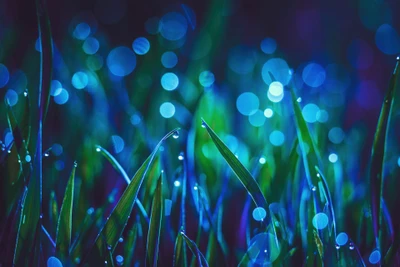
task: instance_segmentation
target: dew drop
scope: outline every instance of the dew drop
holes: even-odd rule
[[[196,186],[193,187],[194,190],[198,190],[198,187]]]
[[[118,242],[121,243],[125,240],[121,237],[122,238],[119,238]]]
[[[201,126],[202,128],[206,128],[206,123],[203,121],[202,120]]]
[[[79,264],[81,261],[79,257],[78,257],[74,259],[74,262],[75,264]]]
[[[25,156],[25,161],[29,163],[30,161],[31,163],[31,156],[29,154]]]
[[[300,103],[302,100],[301,96],[300,98],[299,96],[296,101]]]
[[[351,241],[349,244],[349,248],[350,250],[354,250],[355,247],[353,243]]]
[[[74,161],[74,167],[76,168],[78,166],[78,162],[76,161]]]
[[[340,249],[340,245],[336,244],[335,247],[338,251]]]
[[[316,186],[312,185],[311,187],[311,191],[315,192],[317,190]]]
[[[101,150],[98,146],[96,149],[96,152],[100,152]]]
[[[47,157],[49,156],[49,153],[48,152],[44,152],[44,156]]]
[[[107,264],[108,264],[107,260],[105,260],[104,263]]]
[[[111,251],[112,250],[112,246],[111,245],[107,245],[107,250]]]
[[[89,215],[93,214],[94,210],[94,208],[92,207],[87,210],[87,214]]]
[[[123,256],[119,255],[116,256],[116,261],[118,266],[122,266],[124,261],[124,260]]]
[[[181,162],[184,158],[184,153],[182,152],[181,151],[178,157],[178,158]]]
[[[8,150],[9,155],[11,152],[11,150]]]
[[[181,183],[179,180],[175,180],[174,182],[174,186],[177,187],[178,187],[182,184]]]
[[[179,137],[179,131],[176,130],[173,134],[173,138],[176,139],[180,138]]]
[[[28,92],[26,91],[24,91],[23,95],[24,93],[24,97],[27,97],[28,96]]]

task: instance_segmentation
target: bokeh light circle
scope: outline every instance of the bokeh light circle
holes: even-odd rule
[[[286,61],[280,58],[274,58],[270,59],[263,65],[262,70],[262,77],[264,81],[267,85],[270,85],[275,80],[272,80],[270,73],[272,74],[274,78],[285,86],[288,84],[291,78],[291,72],[289,67]]]
[[[348,235],[346,233],[342,232],[338,234],[336,238],[336,243],[341,246],[345,245],[348,241]]]
[[[259,110],[258,110],[253,114],[249,115],[249,121],[252,126],[256,127],[260,127],[264,125],[266,118],[264,115],[263,111]]]
[[[150,49],[150,42],[144,37],[139,37],[134,40],[132,44],[132,47],[135,53],[139,55],[143,55],[147,53]]]
[[[382,24],[377,30],[375,36],[375,41],[376,45],[379,49],[381,51],[385,54],[390,55],[394,55],[399,53],[400,51],[400,37],[398,33],[391,25],[387,24]]]
[[[161,84],[164,89],[168,91],[170,91],[174,90],[178,87],[179,83],[179,79],[177,75],[176,74],[171,72],[168,72],[164,74],[163,75],[161,78]]]
[[[90,55],[91,55],[95,54],[98,50],[100,45],[98,40],[97,39],[93,37],[90,37],[86,39],[82,46],[83,51],[87,54]]]
[[[270,108],[268,108],[264,110],[264,115],[266,118],[270,118],[272,117],[274,113],[272,109]]]
[[[125,143],[123,139],[119,136],[117,135],[113,135],[111,138],[112,143],[113,145],[114,151],[116,154],[121,153],[125,146]]]
[[[163,37],[168,40],[173,41],[179,40],[185,36],[188,28],[188,24],[186,18],[182,15],[179,13],[175,12],[171,12],[166,14],[161,18],[160,23],[160,32]]]
[[[252,215],[254,219],[254,220],[259,221],[263,221],[265,218],[267,214],[264,208],[260,207],[258,207],[253,210]]]
[[[178,58],[176,54],[175,53],[171,51],[164,52],[161,58],[161,61],[162,65],[166,68],[171,68],[175,67],[178,62]]]
[[[77,39],[81,40],[85,40],[89,35],[91,31],[91,30],[90,26],[86,23],[82,22],[83,23],[79,23],[75,28],[74,33],[73,31],[73,36]]]
[[[340,144],[344,139],[345,135],[342,129],[338,127],[334,127],[331,129],[330,130],[328,134],[328,137],[331,142],[335,144]]]
[[[204,87],[208,87],[212,85],[213,84],[215,80],[215,76],[214,75],[211,71],[202,71],[199,76],[199,80],[200,84]]]
[[[328,216],[324,213],[318,213],[313,217],[312,222],[313,226],[317,229],[319,230],[323,229],[327,227],[329,221]]]
[[[324,82],[326,77],[326,73],[323,67],[318,64],[314,63],[310,63],[303,69],[302,76],[303,80],[308,86],[313,87],[317,87],[321,86]]]
[[[317,113],[318,113],[320,109],[319,108],[316,104],[311,103],[306,105],[305,105],[302,110],[302,114],[305,121],[309,123],[315,123],[317,120]]]
[[[284,95],[284,88],[281,82],[275,81],[270,84],[269,87],[267,95],[269,100],[275,103],[277,103],[281,101],[283,99]]]
[[[172,103],[168,102],[164,102],[160,107],[160,114],[165,118],[170,118],[174,116],[175,112],[175,107]]]
[[[60,93],[55,96],[54,95],[54,100],[57,104],[62,105],[66,103],[69,99],[69,94],[67,90],[63,88],[62,88],[60,92]]]
[[[60,260],[57,258],[53,256],[51,257],[49,257],[47,261],[47,267],[63,267],[63,266]]]
[[[18,96],[17,92],[13,91],[15,90],[10,89],[8,90],[7,91],[5,95],[5,99],[8,104],[8,105],[13,106],[16,104],[17,104],[18,100]]]
[[[251,260],[255,265],[260,266],[267,266],[273,262],[279,257],[280,251],[280,247],[275,238],[273,234],[267,233],[260,233],[255,236],[251,239],[248,251],[248,255]]]
[[[85,88],[88,84],[88,76],[83,72],[76,72],[73,76],[71,82],[73,86],[77,89],[81,89]]]
[[[135,69],[136,65],[136,57],[133,51],[128,48],[129,47],[119,46],[121,47],[117,47],[110,51],[107,58],[107,65],[111,73],[117,76],[123,77],[128,75]]]
[[[254,93],[248,92],[244,92],[246,93],[243,93],[237,98],[236,105],[237,108],[240,113],[247,116],[256,113],[259,107],[259,99]]]
[[[4,87],[8,82],[10,77],[9,71],[8,70],[6,66],[2,64],[0,64],[0,88]]]
[[[272,38],[266,38],[262,40],[260,46],[262,51],[266,54],[272,54],[276,51],[277,45],[276,41]]]
[[[372,264],[376,264],[380,262],[381,258],[381,254],[379,250],[377,249],[373,251],[372,251],[369,257],[369,262]]]
[[[285,141],[285,137],[283,133],[281,131],[275,130],[276,131],[272,131],[269,136],[269,140],[273,146],[279,146],[283,145],[284,141]]]
[[[338,157],[337,154],[333,153],[331,153],[328,158],[331,163],[336,163],[338,161]]]

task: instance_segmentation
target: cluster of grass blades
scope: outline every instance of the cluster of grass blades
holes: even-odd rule
[[[366,182],[370,196],[363,204],[365,212],[361,215],[360,232],[363,238],[357,237],[357,233],[347,232],[344,223],[338,223],[335,213],[344,209],[343,204],[332,193],[332,183],[335,191],[341,190],[340,179],[333,177],[335,172],[327,171],[320,157],[317,143],[302,114],[295,88],[289,85],[297,134],[287,157],[276,163],[275,173],[268,166],[261,168],[257,165],[243,164],[223,141],[213,124],[212,117],[197,124],[199,118],[195,118],[193,128],[189,131],[186,145],[187,159],[184,152],[178,155],[182,165],[179,171],[180,181],[172,190],[166,185],[163,168],[167,167],[165,157],[159,153],[171,136],[175,139],[179,137],[179,128],[172,130],[163,137],[131,178],[113,155],[100,145],[93,147],[93,155],[103,156],[113,167],[119,178],[127,184],[123,192],[112,191],[106,202],[96,208],[89,208],[79,225],[73,218],[78,208],[76,201],[78,163],[74,163],[64,190],[60,209],[57,201],[56,188],[50,192],[43,192],[43,129],[49,103],[50,85],[52,69],[52,42],[48,16],[38,0],[38,22],[42,51],[41,55],[40,86],[36,95],[33,91],[26,95],[26,104],[22,119],[18,120],[11,107],[7,107],[7,120],[13,136],[13,142],[0,157],[1,173],[12,173],[13,177],[3,177],[2,185],[9,187],[11,199],[6,203],[12,203],[5,210],[6,217],[1,220],[0,245],[0,266],[7,266],[112,266],[116,265],[133,266],[137,264],[149,266],[298,266],[365,266],[372,264],[391,266],[399,263],[398,258],[400,251],[400,228],[393,222],[385,200],[385,148],[400,68],[398,58],[384,100],[375,134]],[[211,201],[207,183],[196,177],[195,138],[206,135],[226,162],[218,164],[226,175],[218,179],[223,189],[215,203]],[[233,174],[242,185],[239,194],[245,194],[245,203],[237,219],[241,221],[235,232],[228,233],[223,228],[230,219],[224,213],[237,208],[229,206],[235,196],[229,190]],[[266,191],[275,191],[276,200],[269,202]],[[30,106],[30,98],[34,99],[38,106]],[[47,204],[43,199],[44,194],[50,195]],[[228,241],[226,235],[236,236]],[[171,262],[164,262],[166,257]],[[171,252],[171,256],[164,255]]]

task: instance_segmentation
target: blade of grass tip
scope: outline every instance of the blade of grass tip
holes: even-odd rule
[[[61,262],[65,262],[69,255],[69,249],[71,245],[72,227],[72,216],[74,196],[74,192],[75,174],[77,165],[75,161],[66,188],[58,220],[56,238],[56,251],[57,255]]]
[[[258,184],[247,169],[243,165],[229,149],[211,128],[203,119],[202,124],[206,129],[211,138],[218,150],[236,175],[247,191],[258,208],[259,207],[264,208],[267,213],[267,223],[270,223],[271,219],[268,207],[268,204]]]
[[[101,153],[112,165],[121,175],[127,183],[129,186],[129,184],[131,181],[128,176],[126,172],[119,163],[107,150],[102,147],[98,145],[96,145],[96,151]],[[147,222],[148,224],[149,222],[149,220],[148,215],[145,209],[139,199],[138,200],[137,198],[136,203],[143,216]]]
[[[184,158],[183,163],[183,172],[182,189],[181,211],[180,215],[181,213],[180,219],[181,229],[186,230],[186,205],[187,185],[187,165],[186,158]],[[183,262],[185,267],[186,267],[188,263],[187,254],[187,248],[185,243],[183,243]]]
[[[41,225],[41,229],[43,233],[47,238],[51,244],[52,246],[52,247],[56,248],[56,244],[52,238],[50,234],[43,225]]]
[[[185,263],[183,253],[184,255],[183,247],[184,243],[183,242],[183,238],[181,234],[179,233],[178,232],[175,242],[174,253],[173,266],[177,267],[178,266],[187,266],[187,260]],[[183,231],[183,228],[181,228],[181,231]]]
[[[163,177],[162,172],[159,178],[157,184],[152,205],[151,212],[150,223],[147,237],[146,248],[146,263],[148,262],[150,266],[157,266],[160,238],[162,225],[163,211],[164,202],[163,197],[163,191],[162,189],[163,185],[162,181]]]
[[[383,193],[383,168],[387,135],[389,126],[390,116],[394,100],[395,91],[400,70],[399,65],[400,57],[397,57],[396,65],[390,79],[388,90],[386,92],[382,106],[375,134],[371,153],[369,177],[371,198],[371,204],[373,227],[375,238],[375,244],[377,249],[380,249],[382,241],[381,237],[382,233],[381,228],[382,221],[381,200]]]
[[[128,232],[125,245],[124,248],[124,265],[127,266],[132,266],[132,261],[136,244],[138,227],[137,223],[135,223],[130,231]]]
[[[112,253],[109,249],[109,251],[107,251],[107,255],[106,259],[104,263],[107,264],[105,265],[109,267],[113,267],[115,266],[114,264],[113,255],[112,257]]]
[[[105,224],[98,234],[94,245],[91,249],[90,255],[87,256],[87,260],[94,261],[95,263],[102,257],[98,256],[101,255],[104,248],[104,243],[101,236],[105,236],[107,246],[112,251],[114,250],[130,216],[133,206],[137,198],[138,192],[159,148],[163,142],[179,130],[178,128],[165,135],[157,145],[153,151],[141,166],[132,178],[130,183],[123,193],[115,207],[107,219]],[[99,265],[103,263],[98,262]]]
[[[197,264],[199,266],[204,266],[208,267],[208,263],[206,259],[199,249],[198,248],[194,241],[193,241],[184,234],[186,233],[180,232],[180,234],[183,238],[190,249],[196,258]]]

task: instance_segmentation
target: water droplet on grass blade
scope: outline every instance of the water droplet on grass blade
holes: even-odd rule
[[[96,152],[100,152],[101,150],[98,146],[96,149]]]
[[[263,221],[266,216],[266,212],[264,208],[260,207],[258,207],[254,209],[252,215],[254,219],[254,220],[259,221]]]
[[[311,191],[315,192],[317,190],[316,186],[312,185],[310,189],[311,189]]]
[[[317,229],[319,230],[324,229],[328,224],[328,220],[329,222],[328,216],[324,213],[318,213],[313,217],[312,222],[313,226]]]
[[[204,121],[202,121],[201,126],[202,128],[206,128],[206,125]]]
[[[78,162],[76,161],[74,161],[74,167],[77,167],[78,166]]]
[[[350,250],[354,250],[355,248],[354,243],[352,242],[349,243],[349,248]]]
[[[182,161],[184,158],[184,153],[182,152],[181,151],[178,157],[178,159]]]
[[[176,139],[180,138],[179,137],[179,131],[176,130],[173,134],[173,138]]]
[[[124,260],[123,256],[119,255],[117,255],[116,258],[115,257],[118,266],[122,266],[124,261]]]
[[[29,163],[31,160],[31,156],[30,155],[26,155],[25,157],[25,161]]]
[[[340,249],[340,245],[336,244],[335,247],[336,249]]]
[[[181,183],[179,180],[175,180],[174,182],[174,186],[177,187],[178,187],[182,184]]]
[[[110,250],[108,251],[112,250],[112,246],[111,245],[107,245],[107,250]]]

